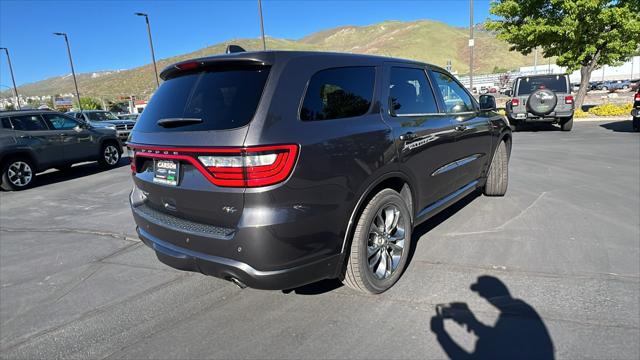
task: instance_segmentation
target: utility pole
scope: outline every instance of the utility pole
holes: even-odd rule
[[[470,0],[470,36],[469,40],[470,56],[470,67],[469,78],[470,90],[473,94],[473,71],[474,49],[474,34],[473,11],[473,0]]]
[[[261,0],[258,0],[259,13],[260,21],[261,35],[263,46],[263,50],[267,51],[266,50],[266,42],[264,30],[263,15],[262,11]]]
[[[3,47],[1,48],[0,49],[4,50],[6,54],[9,68],[13,84],[13,88],[17,106],[18,110],[21,110],[21,108],[18,94],[14,76],[12,65],[9,54],[8,49],[4,47]]]
[[[57,32],[53,34],[59,36],[63,36],[65,40],[66,45],[71,69],[75,88],[80,112],[82,113],[83,111],[81,103],[80,94],[78,88],[77,81],[76,77],[70,49],[68,38],[66,33]]]
[[[149,42],[154,69],[156,82],[157,83],[157,87],[159,87],[159,80],[158,73],[155,56],[152,38],[149,19],[148,14],[139,12],[135,13],[136,16],[141,16],[145,17],[147,28]]]

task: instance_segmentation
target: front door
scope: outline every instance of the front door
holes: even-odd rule
[[[429,74],[433,82],[438,87],[437,98],[448,117],[455,124],[456,145],[452,151],[457,162],[449,168],[457,188],[461,188],[470,185],[480,178],[485,176],[491,156],[489,155],[492,140],[490,122],[485,112],[480,112],[478,104],[464,87],[451,76],[439,70],[430,70]]]
[[[385,87],[386,97],[383,92],[383,102],[387,101],[387,106],[383,106],[383,119],[392,127],[402,170],[410,176],[418,189],[414,189],[416,203],[416,210],[419,212],[455,190],[450,173],[437,171],[455,160],[453,153],[455,137],[455,129],[450,117],[445,114],[440,113],[432,87],[426,73],[426,69],[418,66],[412,67],[402,64],[388,63],[385,67],[385,78],[388,82]]]

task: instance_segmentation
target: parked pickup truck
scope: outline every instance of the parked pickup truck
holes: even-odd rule
[[[556,124],[560,124],[562,131],[570,131],[573,125],[574,103],[574,98],[571,92],[570,84],[568,75],[564,74],[559,74],[555,75],[540,75],[520,77],[515,80],[511,94],[514,97],[506,103],[506,113],[510,123],[516,127],[520,126],[526,123],[543,122]]]

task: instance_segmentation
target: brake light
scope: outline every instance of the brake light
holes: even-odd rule
[[[191,70],[196,68],[200,66],[200,63],[195,61],[191,61],[193,62],[188,62],[177,64],[175,66],[177,69],[182,70]]]
[[[136,152],[136,156],[182,160],[189,162],[201,172],[209,181],[218,186],[225,187],[256,187],[274,185],[287,179],[292,172],[296,161],[298,150],[298,145],[280,145],[238,148],[175,148],[150,147],[130,145],[134,149],[142,150]]]
[[[634,99],[634,101],[640,101],[640,93],[636,93]]]
[[[574,102],[574,97],[571,95],[567,95],[569,96],[565,96],[565,104],[573,104]]]
[[[515,98],[513,100],[512,98],[511,104],[512,102],[512,106],[519,106],[520,102],[519,103],[519,99]]]

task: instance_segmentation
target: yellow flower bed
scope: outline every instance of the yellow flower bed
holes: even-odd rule
[[[590,108],[588,112],[594,115],[599,116],[616,116],[629,115],[632,109],[632,104],[628,103],[623,105],[609,104],[611,103],[597,106]]]
[[[574,113],[574,118],[583,118],[588,117],[588,113],[583,111],[582,109],[576,109]]]

